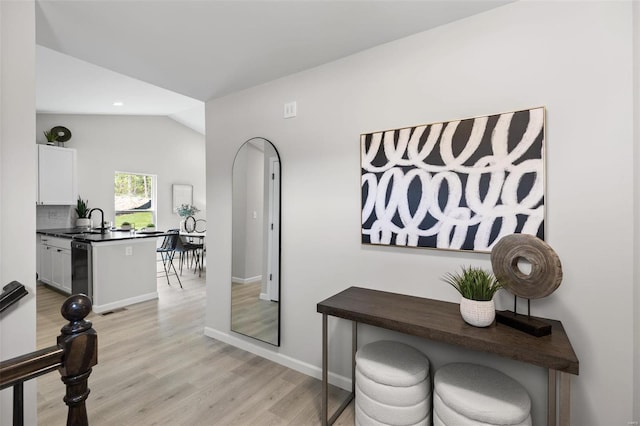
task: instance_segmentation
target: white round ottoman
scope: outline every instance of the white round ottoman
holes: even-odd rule
[[[531,402],[529,395],[522,385],[510,377],[492,368],[468,363],[453,363],[442,367],[434,374],[433,407],[434,426],[471,425],[485,426],[489,425],[530,426],[532,422],[530,414]]]
[[[356,352],[356,382],[355,423],[362,426],[378,426],[382,425],[403,426],[429,426],[431,422],[431,382],[429,372],[429,362],[426,356],[416,349],[403,343],[388,341],[379,341],[365,345]]]

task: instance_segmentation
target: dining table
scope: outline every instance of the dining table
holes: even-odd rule
[[[198,269],[199,277],[201,277],[202,271],[204,267],[205,256],[206,250],[206,232],[201,232],[193,231],[189,232],[185,231],[181,231],[179,236],[187,238],[188,242],[200,245],[202,246],[199,249],[199,256],[196,258],[200,260],[196,262],[196,268]]]

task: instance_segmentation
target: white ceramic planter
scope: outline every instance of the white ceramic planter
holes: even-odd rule
[[[76,220],[76,227],[81,228],[90,228],[92,224],[92,223],[91,219],[85,218],[79,218],[77,219]]]
[[[463,320],[471,325],[478,327],[486,327],[492,324],[495,318],[495,305],[493,299],[488,301],[476,301],[462,297],[460,304],[460,310]]]

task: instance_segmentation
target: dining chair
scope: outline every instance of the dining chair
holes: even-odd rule
[[[164,270],[168,285],[170,285],[169,275],[172,268],[177,278],[181,288],[183,288],[181,281],[174,264],[173,261],[176,252],[176,248],[180,239],[179,232],[178,230],[168,230],[169,235],[165,235],[161,246],[156,249],[156,252],[160,254],[162,261]]]
[[[179,264],[180,274],[182,275],[183,264],[190,261],[190,267],[194,267],[194,261],[195,263],[195,267],[194,271],[200,267],[201,258],[200,253],[200,249],[202,248],[202,244],[198,244],[190,242],[187,237],[179,236],[178,242],[176,248],[176,252],[178,252],[180,256],[180,260]]]

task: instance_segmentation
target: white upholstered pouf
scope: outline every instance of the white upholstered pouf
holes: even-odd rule
[[[423,381],[411,386],[394,386],[381,384],[370,379],[361,372],[359,367],[356,367],[355,377],[357,386],[364,393],[376,401],[387,405],[398,406],[409,406],[417,404],[427,399],[431,400],[431,382],[429,374]]]
[[[388,424],[380,422],[370,417],[361,409],[356,402],[355,409],[355,426],[389,426]],[[428,413],[426,417],[422,420],[418,422],[408,426],[431,426],[431,413]]]
[[[433,411],[434,425],[511,425],[524,426],[531,425],[531,419],[530,415],[531,403],[529,395],[522,385],[510,377],[492,368],[468,363],[453,363],[440,368],[435,374],[434,379],[433,402]]]
[[[431,382],[429,374],[429,362],[425,355],[416,349],[403,343],[388,341],[377,341],[364,346],[356,353],[356,425],[429,425],[431,421]]]
[[[361,373],[377,383],[393,386],[411,386],[423,381],[429,373],[429,362],[425,355],[413,347],[399,342],[387,341],[378,341],[367,344],[356,352],[356,365]]]
[[[356,401],[356,405],[369,417],[383,424],[400,426],[401,425],[411,425],[418,424],[429,416],[431,407],[431,400],[426,398],[413,405],[389,405],[375,400],[362,391],[360,385],[356,382],[356,391],[355,395]]]

